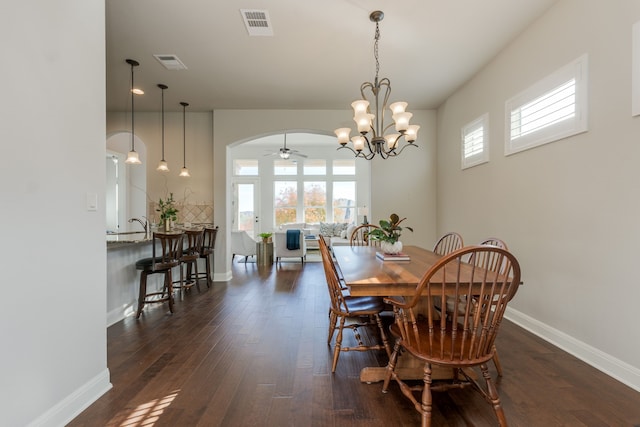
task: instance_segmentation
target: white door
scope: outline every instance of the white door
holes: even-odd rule
[[[233,219],[232,230],[245,230],[251,237],[256,238],[260,231],[259,188],[259,179],[243,178],[241,179],[236,179],[233,184]]]

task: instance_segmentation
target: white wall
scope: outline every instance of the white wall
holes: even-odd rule
[[[372,171],[372,198],[370,222],[377,224],[379,220],[388,218],[391,213],[396,213],[402,218],[406,216],[407,220],[401,225],[412,227],[414,231],[403,230],[401,239],[405,245],[416,245],[430,250],[436,242],[436,121],[436,111],[413,111],[412,123],[421,125],[416,143],[419,148],[409,147],[401,153],[399,157],[384,160],[377,158],[373,160]]]
[[[1,71],[5,83],[0,104],[2,155],[0,159],[0,191],[3,209],[0,215],[3,225],[1,254],[3,303],[0,312],[0,364],[3,368],[0,390],[0,425],[13,426],[37,425],[62,426],[110,387],[106,356],[106,259],[104,202],[105,198],[105,53],[103,0],[71,1],[26,0],[3,3],[0,19],[0,47],[9,60]],[[87,194],[96,195],[98,211],[87,211]]]
[[[434,112],[414,111],[412,122],[422,126],[417,143],[421,148],[409,148],[398,158],[377,161],[373,163],[371,171],[372,179],[372,206],[369,217],[370,222],[376,222],[380,219],[389,215],[391,209],[404,216],[408,217],[407,224],[416,227],[416,232],[403,234],[403,240],[408,244],[419,244],[428,248],[433,244],[435,217],[432,213],[435,205],[435,133]],[[276,110],[215,110],[214,115],[214,214],[217,224],[227,224],[232,212],[230,204],[231,196],[230,189],[226,182],[227,169],[227,146],[242,141],[288,129],[296,129],[322,132],[326,133],[342,126],[350,126],[352,112],[348,110],[320,110],[316,111]],[[216,280],[224,280],[230,277],[229,230],[227,226],[218,236],[215,262]]]
[[[183,112],[165,112],[165,158],[171,171],[166,173],[155,171],[162,156],[161,113],[135,112],[135,134],[143,141],[146,148],[147,161],[142,166],[146,171],[147,201],[158,201],[161,196],[164,200],[170,193],[174,193],[174,200],[191,204],[212,202],[213,177],[212,112],[192,112],[186,111],[186,165],[191,174],[190,178],[178,177],[184,162],[183,147]],[[130,113],[108,112],[107,117],[107,133],[132,130]],[[158,214],[155,212],[148,212],[149,219]],[[157,94],[146,94],[142,96],[153,96]]]
[[[438,110],[438,233],[453,230],[461,232],[467,244],[492,236],[504,238],[521,263],[524,283],[512,304],[510,318],[635,388],[640,390],[640,347],[635,331],[640,291],[635,274],[640,236],[639,159],[640,117],[631,117],[631,27],[640,17],[640,1],[562,0],[529,28],[469,82],[443,104]],[[504,101],[584,53],[589,54],[589,132],[510,156],[504,157]],[[460,167],[460,128],[486,111],[490,114],[490,163],[462,171]]]

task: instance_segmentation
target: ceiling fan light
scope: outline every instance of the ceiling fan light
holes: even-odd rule
[[[280,153],[280,157],[285,160],[290,158],[290,154],[289,152],[281,151]]]

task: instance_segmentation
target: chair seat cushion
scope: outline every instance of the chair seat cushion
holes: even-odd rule
[[[374,314],[384,310],[385,306],[382,297],[365,296],[359,297],[349,296],[345,296],[345,301],[350,313],[354,315],[365,314]]]
[[[137,270],[151,270],[154,264],[154,260],[153,257],[149,257],[138,260],[135,265]],[[179,265],[179,261],[174,261],[167,263],[162,263],[162,257],[156,257],[155,262],[156,270],[163,269],[167,269]]]

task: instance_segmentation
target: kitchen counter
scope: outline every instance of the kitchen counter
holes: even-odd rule
[[[126,232],[122,233],[106,234],[107,249],[115,247],[121,247],[128,244],[136,244],[149,242],[153,239],[147,236],[145,232]]]

